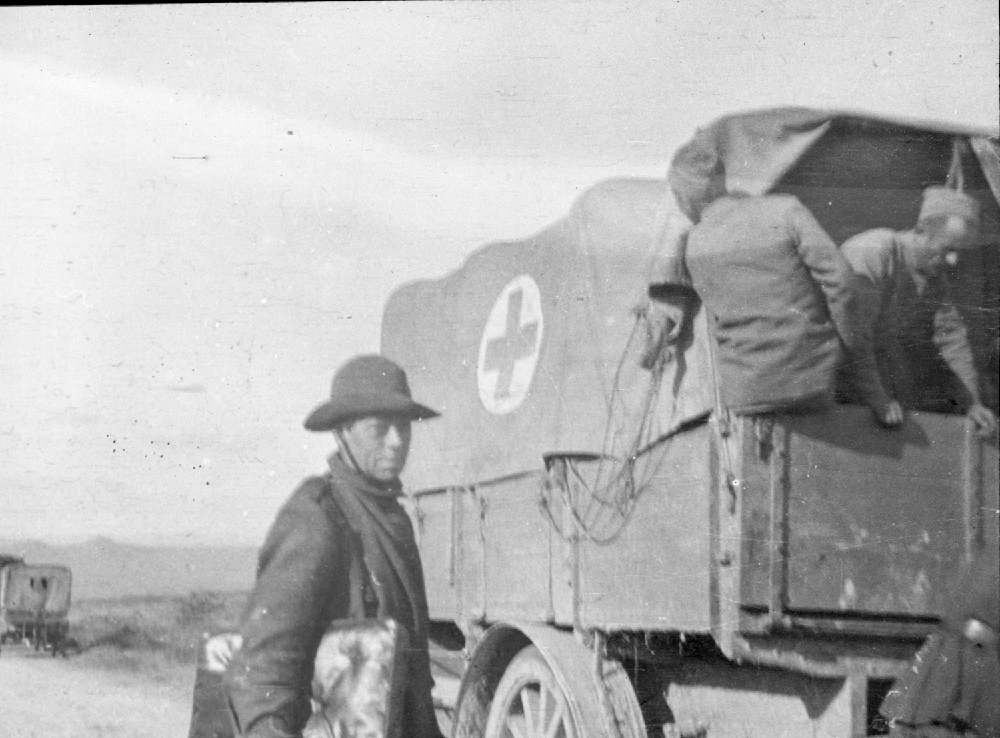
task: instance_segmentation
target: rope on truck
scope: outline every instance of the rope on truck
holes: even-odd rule
[[[652,428],[653,408],[658,401],[666,360],[657,361],[649,368],[640,408],[631,412],[623,406],[621,388],[624,374],[641,342],[646,314],[641,306],[636,309],[633,327],[615,372],[605,427],[602,453],[591,457],[561,458],[563,466],[557,479],[550,477],[542,492],[542,508],[551,525],[565,541],[579,534],[596,543],[607,543],[615,539],[629,519],[639,494],[647,480],[637,478],[636,468],[638,460],[669,436],[658,436]],[[552,495],[558,495],[562,506],[569,511],[572,522],[558,519],[553,510]],[[629,434],[626,428],[639,417],[638,427]],[[621,444],[620,439],[627,434],[632,437]]]

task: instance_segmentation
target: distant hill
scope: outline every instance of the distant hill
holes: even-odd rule
[[[257,548],[244,546],[159,547],[122,544],[106,538],[96,538],[83,543],[67,545],[54,545],[36,541],[14,541],[0,539],[0,555],[22,556],[26,563],[69,565],[73,573],[72,599],[115,598],[137,595],[181,595],[203,590],[226,591],[248,591],[253,583],[257,558]]]

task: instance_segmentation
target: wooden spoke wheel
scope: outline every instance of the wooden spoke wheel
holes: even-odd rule
[[[535,646],[525,647],[511,662],[499,683],[490,708],[484,738],[578,738],[579,733],[567,699],[548,664]]]

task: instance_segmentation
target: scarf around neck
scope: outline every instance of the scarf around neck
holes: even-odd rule
[[[418,641],[426,640],[428,613],[419,553],[409,517],[398,501],[402,491],[401,484],[379,485],[351,468],[337,454],[329,458],[330,492],[344,515],[347,523],[361,541],[364,561],[379,601],[378,617],[390,617],[407,626]]]

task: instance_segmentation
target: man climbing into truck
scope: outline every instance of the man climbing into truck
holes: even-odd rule
[[[687,237],[686,264],[694,289],[707,307],[725,405],[736,413],[747,414],[799,409],[817,409],[832,405],[836,367],[842,358],[855,366],[861,398],[881,425],[895,425],[902,420],[901,413],[883,389],[876,370],[872,348],[866,332],[860,327],[851,270],[836,246],[807,208],[794,196],[728,194],[709,204]]]

